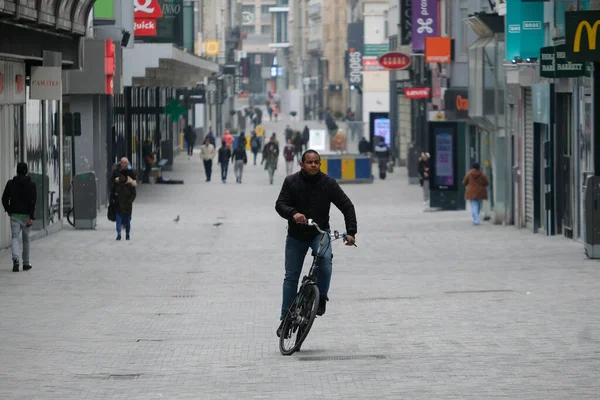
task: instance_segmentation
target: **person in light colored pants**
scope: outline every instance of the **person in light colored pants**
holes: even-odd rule
[[[31,221],[28,216],[11,216],[10,220],[11,222],[12,244],[12,259],[17,261],[21,258],[25,270],[27,267],[31,265],[29,257],[30,251],[30,243]],[[20,242],[22,238],[22,253],[21,255]]]
[[[286,176],[293,174],[294,166],[294,161],[286,161]]]
[[[236,160],[234,163],[234,171],[236,178],[236,182],[241,183],[242,179],[244,164],[244,160]]]

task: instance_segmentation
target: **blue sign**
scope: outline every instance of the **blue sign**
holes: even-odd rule
[[[506,60],[512,60],[516,57],[523,59],[539,57],[540,48],[544,46],[544,2],[522,2],[519,0],[506,0],[506,14],[505,18],[506,24]]]
[[[572,11],[576,11],[576,0],[570,0],[564,1],[565,0],[555,2],[556,11],[555,15],[556,37],[565,37],[565,12]],[[579,11],[586,11],[590,9],[590,0],[580,0]]]

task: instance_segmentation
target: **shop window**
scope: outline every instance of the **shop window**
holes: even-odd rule
[[[254,34],[255,32],[255,25],[245,25],[243,26],[242,27],[242,32],[248,34]]]
[[[270,35],[272,31],[272,29],[271,25],[262,25],[261,28],[261,34]]]

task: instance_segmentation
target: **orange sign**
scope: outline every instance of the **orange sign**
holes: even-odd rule
[[[460,111],[468,111],[469,109],[469,104],[468,99],[464,99],[459,94],[456,98],[456,109]]]
[[[16,84],[16,92],[18,93],[22,93],[24,90],[24,82],[23,75],[19,74],[17,74],[15,78]]]
[[[449,37],[425,37],[425,61],[428,62],[444,63],[448,63],[452,62],[452,39]]]

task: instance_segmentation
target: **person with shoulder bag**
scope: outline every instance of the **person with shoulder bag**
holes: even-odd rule
[[[481,171],[479,163],[475,162],[465,176],[462,183],[466,186],[465,199],[469,201],[471,209],[472,217],[474,226],[480,225],[480,213],[483,200],[487,200],[488,196],[487,189],[489,182],[487,176]]]

